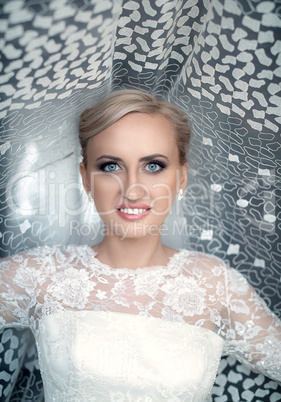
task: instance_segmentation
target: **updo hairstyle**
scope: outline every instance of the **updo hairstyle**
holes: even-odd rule
[[[186,161],[187,146],[190,138],[190,126],[188,117],[180,110],[176,107],[168,103],[156,99],[149,94],[138,90],[119,90],[109,94],[94,106],[83,111],[80,116],[79,127],[79,138],[82,150],[83,164],[87,167],[87,145],[90,139],[109,127],[129,113],[136,112],[164,116],[170,123],[174,130],[179,154],[179,161],[182,166]]]

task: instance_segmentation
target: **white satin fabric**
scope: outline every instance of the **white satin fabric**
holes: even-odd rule
[[[222,352],[224,342],[221,337],[209,330],[177,322],[167,322],[158,318],[137,316],[121,313],[84,311],[80,312],[66,311],[53,316],[45,317],[40,324],[40,333],[37,340],[40,353],[40,363],[45,385],[45,402],[118,401],[143,401],[150,402],[173,401],[204,401],[212,387]]]

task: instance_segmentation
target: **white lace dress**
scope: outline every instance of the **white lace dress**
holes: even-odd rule
[[[36,340],[45,393],[45,401],[68,402],[94,401],[101,402],[113,401],[117,402],[204,401],[212,387],[222,353],[231,353],[273,379],[281,382],[281,323],[271,312],[239,273],[228,267],[220,260],[209,255],[181,250],[172,257],[166,267],[160,266],[134,269],[109,267],[98,260],[94,251],[89,246],[70,246],[66,247],[39,248],[1,260],[0,266],[0,326],[29,326],[32,330]]]

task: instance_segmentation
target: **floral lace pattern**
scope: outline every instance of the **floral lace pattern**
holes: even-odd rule
[[[182,276],[177,276],[179,277],[168,279],[167,281],[161,288],[165,294],[163,301],[165,305],[169,306],[178,313],[182,313],[184,316],[188,316],[192,317],[195,315],[202,315],[206,307],[205,300],[206,293],[206,289],[202,289],[199,285],[195,278],[190,278]]]
[[[221,260],[213,256],[182,250],[174,254],[167,265],[134,269],[113,268],[100,262],[92,249],[87,246],[70,246],[66,247],[42,247],[0,261],[0,325],[29,326],[35,335],[47,401],[105,400],[144,401],[204,401],[213,383],[221,354],[233,354],[240,360],[275,380],[281,381],[281,323],[266,306],[241,274],[230,268]],[[175,380],[173,372],[177,372],[177,376],[181,381]],[[170,365],[173,360],[177,366]],[[161,384],[161,378],[167,379]]]

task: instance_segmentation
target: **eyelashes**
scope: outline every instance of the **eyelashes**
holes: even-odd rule
[[[145,163],[144,168],[146,172],[151,173],[158,173],[160,172],[168,166],[163,161],[157,160],[152,160],[150,161]],[[115,172],[123,169],[114,161],[108,161],[99,165],[98,168],[101,171],[108,173]]]
[[[106,162],[102,163],[99,167],[98,166],[99,170],[106,172],[113,172],[117,170],[116,167],[119,167],[117,163],[115,162]]]
[[[157,173],[161,171],[165,168],[166,168],[166,164],[161,161],[157,160],[153,160],[149,162],[145,165],[145,168],[149,168],[148,167],[152,168],[147,170],[152,173]]]

